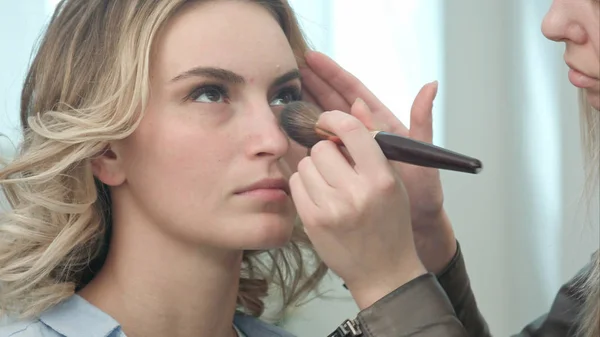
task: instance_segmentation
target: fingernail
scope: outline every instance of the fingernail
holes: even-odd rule
[[[439,89],[439,83],[436,79],[436,81],[432,82],[434,90],[434,100],[437,97]]]
[[[358,104],[366,105],[366,103],[359,97],[357,97],[354,103],[353,104],[353,105]]]
[[[365,101],[359,97],[359,98],[356,99],[353,105],[353,106],[357,106],[357,105],[367,110],[369,110],[369,108]]]

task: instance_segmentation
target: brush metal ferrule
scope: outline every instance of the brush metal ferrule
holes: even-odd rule
[[[374,138],[382,131],[370,131],[371,134],[373,138]]]
[[[321,128],[317,125],[315,128],[315,131],[318,136],[324,140],[328,140],[333,142],[339,145],[343,144],[341,140],[338,136],[331,132],[327,130]]]
[[[323,139],[332,141],[338,144],[342,144],[341,140],[338,136],[331,132],[327,130],[320,128],[317,125],[315,128],[316,134]],[[371,134],[372,138],[375,138],[378,134],[382,132],[383,131],[377,130],[368,132]]]

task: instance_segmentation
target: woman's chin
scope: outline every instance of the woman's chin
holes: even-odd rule
[[[279,248],[284,246],[291,241],[295,217],[271,214],[260,217],[248,223],[245,229],[245,236],[243,239],[245,250],[263,250]]]

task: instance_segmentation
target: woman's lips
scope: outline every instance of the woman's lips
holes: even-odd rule
[[[568,75],[569,81],[575,86],[579,88],[588,89],[597,86],[600,82],[600,80],[589,76],[572,67],[571,66]]]

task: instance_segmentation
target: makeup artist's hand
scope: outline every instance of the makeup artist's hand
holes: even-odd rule
[[[339,147],[330,141],[321,141],[312,148],[311,154],[300,161],[297,172],[290,177],[290,184],[293,200],[306,232],[319,255],[332,271],[343,279],[359,307],[364,309],[402,285],[426,272],[416,252],[412,233],[409,203],[405,188],[397,173],[392,167],[371,135],[361,121],[345,112],[332,111],[322,114],[319,120],[319,126],[333,132],[340,137],[345,146],[346,154],[342,153]],[[367,105],[359,99],[350,110],[357,113],[369,113]],[[351,161],[347,160],[346,155],[351,157]]]
[[[376,129],[393,133],[430,143],[432,142],[432,108],[438,87],[437,83],[429,83],[422,88],[415,99],[411,111],[411,129],[407,128],[388,108],[355,77],[324,54],[310,51],[306,55],[307,66],[301,69],[305,99],[320,106],[324,110],[338,110],[350,113],[350,105],[359,97],[365,101],[371,110],[358,110],[351,113],[369,129]],[[449,263],[456,251],[456,243],[451,224],[447,217],[443,207],[443,193],[438,170],[394,162],[392,166],[401,177],[405,184],[410,199],[413,228],[416,246],[420,257],[428,271],[438,273]]]

